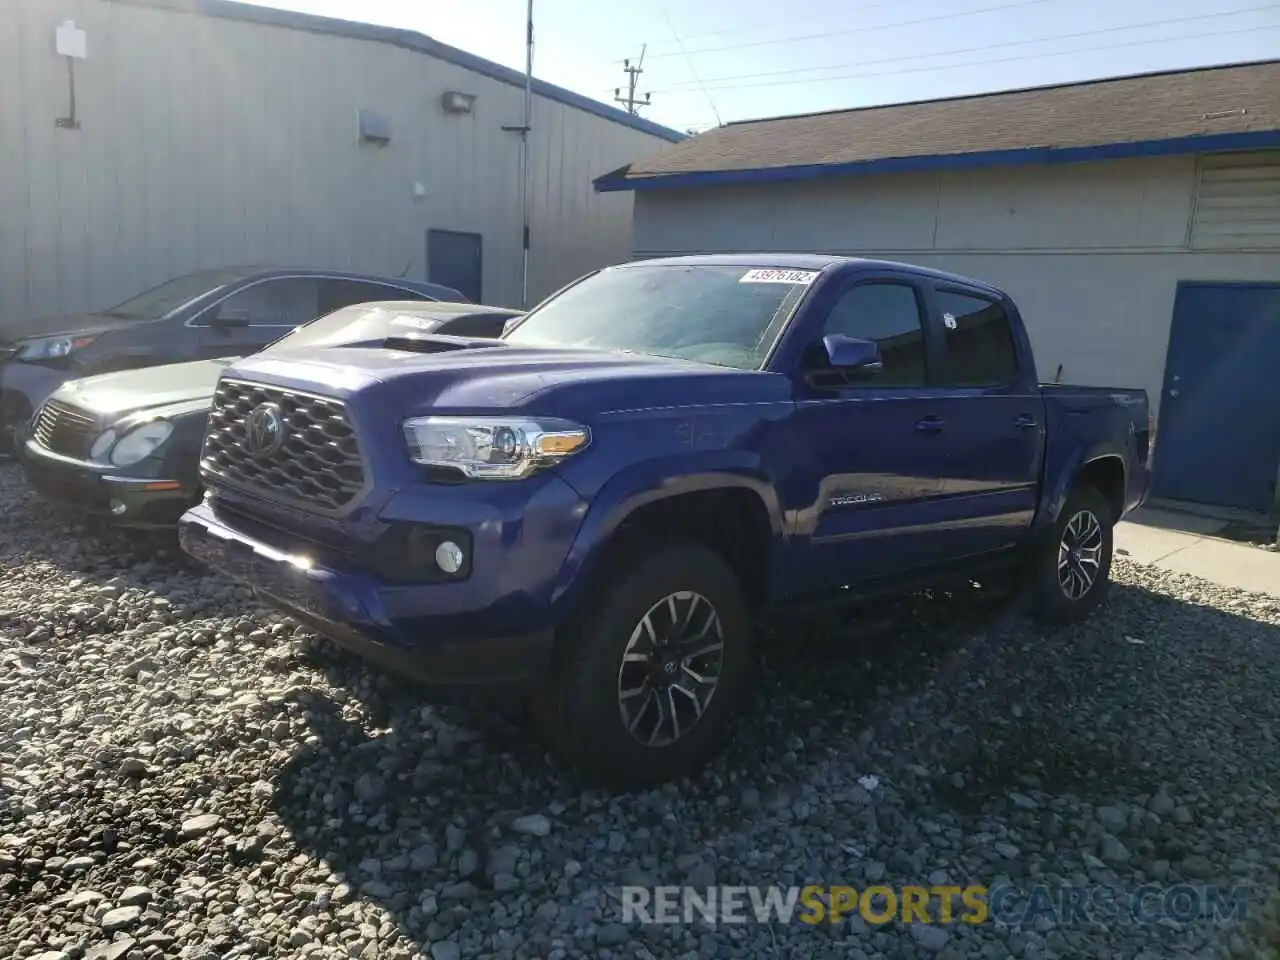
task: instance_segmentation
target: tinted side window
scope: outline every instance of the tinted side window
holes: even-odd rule
[[[317,282],[310,278],[283,278],[255,283],[235,293],[201,317],[199,322],[206,325],[215,316],[222,319],[242,321],[254,326],[291,327],[310,321],[317,316]]]
[[[925,346],[920,306],[914,288],[908,285],[892,283],[867,283],[855,286],[842,295],[830,311],[823,329],[824,334],[838,333],[855,338],[875,341],[880,347],[883,371],[866,382],[870,386],[923,386],[926,382]]]
[[[320,313],[324,314],[348,305],[378,301],[426,300],[431,299],[406,289],[377,283],[343,280],[323,280],[320,285]]]
[[[1017,356],[1009,318],[1001,305],[985,299],[939,290],[936,296],[942,316],[951,380],[957,386],[993,386],[1011,383],[1017,376]]]

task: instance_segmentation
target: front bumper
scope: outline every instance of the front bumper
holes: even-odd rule
[[[473,629],[490,619],[482,616],[469,617],[457,607],[458,592],[471,590],[472,583],[389,585],[366,570],[345,567],[331,559],[322,564],[249,535],[223,521],[207,501],[186,512],[178,524],[180,543],[187,553],[216,570],[253,586],[256,592],[307,626],[379,666],[434,687],[477,687],[523,685],[541,676],[549,661],[554,633],[548,626],[528,630],[520,618],[505,619],[507,624],[523,624],[516,630]],[[431,611],[433,597],[447,610]]]
[[[172,528],[184,511],[197,501],[200,490],[188,482],[161,477],[123,476],[121,469],[89,463],[55,454],[28,438],[22,450],[20,459],[29,482],[45,498],[90,515],[101,516],[120,526],[148,529],[155,528]]]

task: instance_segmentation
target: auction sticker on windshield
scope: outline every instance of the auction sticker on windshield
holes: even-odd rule
[[[778,269],[751,269],[740,278],[739,283],[766,283],[804,285],[810,284],[819,273],[814,271]]]

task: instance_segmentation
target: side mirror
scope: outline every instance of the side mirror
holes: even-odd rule
[[[249,327],[251,321],[247,311],[239,310],[229,310],[219,309],[211,319],[211,326],[225,329]]]
[[[506,320],[502,328],[500,336],[504,335],[512,329],[523,319],[523,315],[516,315]]]
[[[878,345],[873,341],[854,338],[841,334],[828,334],[811,347],[805,377],[812,386],[837,387],[873,377],[881,371],[883,366]]]

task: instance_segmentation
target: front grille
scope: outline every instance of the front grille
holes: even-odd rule
[[[38,443],[52,452],[71,457],[82,458],[87,457],[95,437],[97,422],[95,417],[61,401],[49,400],[39,411],[31,432]]]
[[[203,473],[229,485],[256,491],[333,513],[352,504],[365,488],[365,470],[355,430],[341,401],[264,385],[224,379],[218,384],[210,414],[201,465]],[[274,452],[256,453],[250,448],[247,421],[251,413],[263,405],[276,405],[283,427],[283,440]]]

